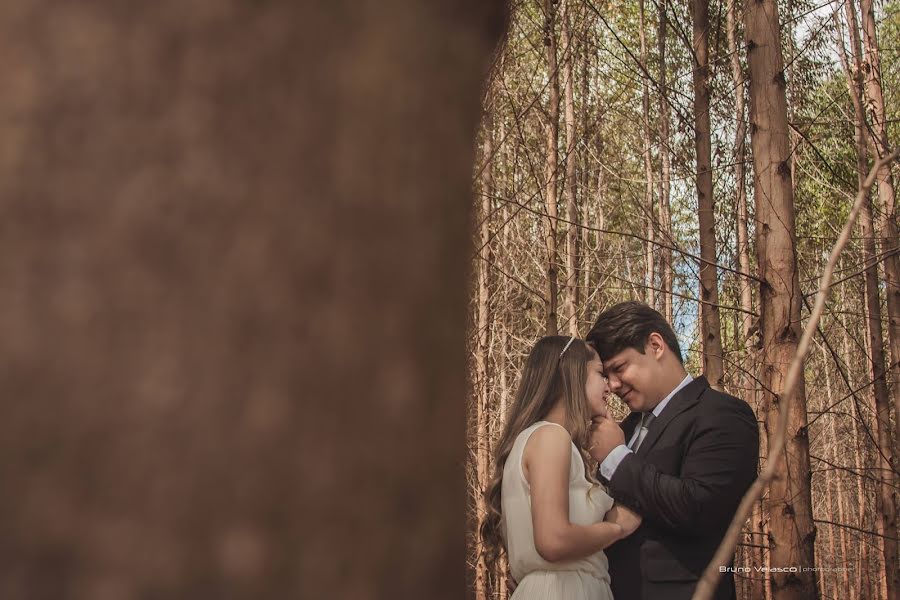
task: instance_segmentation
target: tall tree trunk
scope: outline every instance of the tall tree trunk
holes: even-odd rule
[[[706,341],[703,335],[703,303],[698,301],[696,304],[696,320],[698,344],[699,346],[698,350],[701,357],[705,355],[706,350]]]
[[[582,263],[582,278],[583,302],[588,306],[594,292],[593,273],[600,270],[600,266],[592,259],[599,233],[588,229],[596,226],[592,221],[590,205],[590,194],[592,179],[592,171],[596,170],[592,162],[583,157],[581,163],[581,175],[578,179],[580,193],[584,199],[581,214],[582,231],[579,241],[579,259]],[[592,105],[591,91],[592,87],[591,74],[595,66],[593,60],[597,53],[591,51],[595,41],[591,38],[592,32],[591,28],[582,28],[579,43],[581,98],[579,119],[587,131],[590,118]],[[584,145],[588,145],[593,135],[599,135],[599,133],[584,133],[582,137]],[[601,123],[597,122],[592,125],[595,132],[601,128]],[[590,156],[589,152],[584,156]]]
[[[875,435],[879,466],[876,499],[876,511],[878,515],[878,531],[883,535],[879,539],[885,567],[882,577],[881,585],[889,600],[897,600],[896,594],[900,592],[893,584],[890,565],[898,565],[897,530],[897,517],[892,492],[895,486],[895,479],[892,467],[893,443],[891,438],[890,415],[890,401],[886,378],[884,347],[875,232],[870,198],[866,198],[862,206],[859,218],[864,262],[867,266],[864,272],[866,327],[871,352],[867,357],[868,373],[872,382],[873,406],[876,419]],[[858,21],[854,2],[847,1],[845,8],[850,36],[853,71],[841,43],[839,49],[854,110],[854,128],[857,157],[858,184],[861,189],[868,172],[868,162],[865,119],[865,111],[863,105],[863,71]]]
[[[872,325],[869,313],[868,298],[868,290],[864,279],[860,303],[862,307],[863,335],[865,343],[865,350],[862,356],[864,377],[867,381],[871,381],[873,365],[872,358],[874,354],[873,340],[869,332]],[[866,444],[864,448],[865,454],[862,459],[862,464],[867,467],[873,464],[882,462],[879,452],[879,444],[877,430],[877,414],[874,409],[874,401],[868,406],[872,416],[871,422],[867,419],[869,412],[859,414],[859,422],[868,433],[866,440],[872,439],[872,431],[876,430],[873,446]],[[867,574],[872,574],[873,584],[873,590],[877,588],[876,598],[885,598],[887,594],[887,578],[884,568],[885,564],[883,560],[884,550],[884,540],[879,536],[873,536],[872,546],[881,550],[879,560],[873,560],[867,567]],[[878,533],[882,533],[882,513],[883,505],[880,491],[881,485],[875,482],[881,479],[882,473],[878,472],[865,479],[866,486],[873,489],[872,495],[874,507],[872,513],[866,510],[866,516],[871,518],[871,523]],[[864,437],[860,431],[860,438]]]
[[[505,426],[510,398],[510,391],[508,377],[509,329],[510,311],[503,311],[497,324],[499,331],[499,356],[497,363],[499,407],[495,423],[499,431]],[[509,594],[507,582],[508,572],[508,559],[504,553],[497,562],[495,575],[497,583],[497,600],[507,600]],[[504,282],[500,288],[500,302],[503,307],[509,306],[510,298],[508,282]],[[508,223],[510,218],[510,207],[509,203],[504,202],[501,211],[501,223]],[[503,227],[501,240],[504,248],[509,248],[511,227]],[[507,167],[506,150],[500,153],[501,159],[502,171],[505,172]],[[501,120],[498,133],[500,141],[505,139],[505,129],[504,124]]]
[[[698,201],[698,215],[701,262],[700,267],[701,335],[703,342],[703,370],[713,388],[721,390],[724,382],[723,356],[718,295],[715,219],[711,159],[711,131],[709,105],[709,29],[708,0],[692,0],[693,42],[693,74],[696,158],[697,163],[696,182]]]
[[[769,546],[770,534],[770,523],[767,498],[764,495],[757,503],[757,509],[759,517],[758,530],[762,532],[760,536],[760,541],[768,547],[760,549],[760,566],[769,567],[772,565],[771,555],[771,550]],[[763,597],[767,599],[773,598],[772,587],[772,578],[770,572],[766,571],[761,574],[763,593]],[[768,437],[764,434],[760,434],[760,453],[761,461],[760,468],[764,468],[764,463],[768,456]],[[756,406],[757,416],[762,411],[760,406]],[[761,394],[757,393],[758,399]]]
[[[378,5],[338,0],[330,3],[198,1],[56,3],[26,0],[0,4],[4,91],[0,100],[0,207],[4,224],[0,239],[0,390],[6,399],[0,429],[0,580],[5,598],[421,598],[459,599],[464,593],[464,416],[467,302],[472,172],[483,72],[503,26],[503,2],[469,2],[449,19],[447,10],[428,3],[393,0]]]
[[[853,469],[860,474],[864,473],[864,457],[868,443],[862,433],[862,419],[855,396],[852,396],[852,411],[850,415],[850,445],[853,450]],[[868,599],[872,596],[869,577],[868,544],[861,533],[857,535],[855,558],[856,562],[855,572],[857,577],[856,584],[860,598]],[[857,375],[859,371],[856,364],[856,359],[860,353],[851,350],[850,331],[845,312],[840,315],[842,326],[842,342],[844,359],[848,366],[848,394],[854,394],[860,379],[865,378]],[[867,526],[868,505],[862,476],[855,476],[856,505],[854,513],[857,517],[857,526],[861,532],[866,530]],[[846,306],[847,298],[842,290],[842,304]]]
[[[651,148],[650,104],[648,81],[646,77],[641,77],[642,93],[642,124],[643,144],[642,149],[645,181],[644,200],[643,205],[647,221],[645,232],[647,239],[644,243],[645,247],[645,303],[655,307],[655,262],[655,239],[656,225],[653,198],[654,181]],[[639,0],[639,23],[640,59],[642,72],[647,72],[647,51],[645,19],[645,0]]]
[[[794,209],[790,170],[790,143],[778,13],[776,0],[749,3],[746,10],[745,33],[750,74],[750,113],[756,207],[757,252],[761,284],[760,301],[764,399],[767,431],[771,437],[777,429],[779,416],[779,395],[783,388],[787,368],[796,353],[800,334],[800,289],[794,242]],[[805,385],[801,375],[793,402],[787,414],[787,439],[783,454],[776,459],[784,461],[783,471],[770,485],[769,502],[771,561],[773,567],[815,566],[815,530],[812,518]],[[814,572],[772,573],[772,593],[776,600],[814,599],[818,596]]]
[[[836,515],[838,524],[847,524],[843,499],[844,493],[841,483],[842,471],[834,468],[832,477],[826,483],[826,496],[828,500],[829,515]],[[841,527],[830,526],[829,536],[832,566],[842,568],[847,566],[848,558],[848,550],[845,529]],[[841,438],[838,434],[836,422],[838,417],[834,414],[828,414],[830,440],[828,457],[834,465],[839,465],[841,461],[841,453],[839,449]],[[840,587],[835,581],[831,596],[836,598],[843,594],[850,600],[856,600],[856,588],[849,583],[849,571],[845,569],[841,571],[842,576],[843,590],[842,594],[837,591]],[[832,406],[834,402],[834,396],[829,365],[830,359],[823,348],[822,353],[825,377],[827,406]],[[835,533],[839,539],[840,554],[835,553],[834,542]],[[837,562],[838,555],[842,562]],[[836,406],[830,410],[837,410]]]
[[[672,228],[670,202],[671,163],[670,116],[668,100],[667,73],[667,40],[668,18],[668,0],[659,0],[658,46],[659,52],[659,129],[661,170],[659,184],[659,209],[662,237],[668,246],[672,240]],[[661,249],[663,269],[663,297],[665,317],[670,323],[674,323],[673,284],[674,286],[673,253],[667,248]]]
[[[871,578],[871,572],[872,566],[869,560],[870,544],[865,538],[866,534],[861,534],[858,545],[859,549],[859,580],[860,596],[867,599],[872,597],[875,591]],[[856,410],[853,426],[853,448],[857,450],[854,454],[854,467],[859,474],[866,473],[868,441],[864,434],[863,416],[854,402]],[[870,513],[865,481],[861,475],[856,478],[858,526],[861,531],[869,530],[868,518]]]
[[[738,44],[738,30],[736,14],[736,2],[729,2],[727,8],[727,37],[735,99],[735,145],[733,153],[737,216],[737,249],[739,270],[749,275],[751,269],[750,258],[751,250],[748,227],[749,220],[745,180],[746,140],[746,130],[745,83]],[[753,345],[749,343],[753,323],[752,280],[748,277],[739,277],[738,282],[740,290],[740,305],[744,312],[740,315],[741,325],[739,332],[742,346],[746,349],[746,360],[752,364],[757,361]],[[751,521],[753,552],[756,567],[766,565],[763,546],[766,542],[763,503],[761,498],[754,506]],[[759,417],[759,401],[756,381],[748,369],[741,375],[741,388],[752,397],[751,405]],[[754,572],[750,580],[750,598],[766,598],[765,575]]]
[[[834,484],[837,475],[833,469],[826,469],[824,473],[824,492],[827,503],[828,518],[833,520],[836,511],[835,509],[834,494],[839,491],[838,486]],[[837,560],[836,531],[837,527],[833,525],[828,525],[827,530],[829,568],[834,569]],[[838,585],[837,581],[827,577],[820,578],[821,588],[820,593],[822,598],[838,597]],[[829,589],[829,582],[831,585]]]
[[[546,134],[545,187],[545,198],[547,214],[545,233],[546,263],[545,276],[545,323],[547,335],[556,335],[558,331],[558,250],[557,230],[558,224],[557,190],[558,186],[559,89],[555,22],[557,0],[544,0],[545,23],[544,28],[544,41],[546,52],[549,81],[549,105],[547,113]]]
[[[596,212],[596,220],[592,225],[597,229],[595,243],[595,254],[597,257],[597,263],[595,268],[599,268],[607,248],[607,242],[603,232],[606,228],[606,205],[609,194],[609,181],[603,168],[597,168],[596,187],[594,199],[594,208]],[[602,158],[605,150],[605,142],[602,132],[597,134],[597,139],[595,144],[597,156]]]
[[[578,271],[579,267],[579,233],[577,224],[579,223],[576,196],[577,177],[576,172],[576,122],[575,118],[573,68],[575,53],[570,33],[570,25],[573,0],[564,0],[561,18],[561,36],[564,55],[563,70],[564,78],[566,149],[566,174],[564,191],[567,213],[566,257],[567,261],[565,306],[564,315],[571,335],[578,335],[577,311],[579,304]]]
[[[476,376],[473,390],[476,404],[476,496],[477,532],[485,517],[485,509],[481,501],[490,476],[489,441],[489,329],[491,316],[489,312],[490,276],[490,264],[493,259],[491,249],[490,218],[494,193],[493,164],[494,157],[492,109],[488,100],[483,122],[483,131],[481,185],[479,240],[481,259],[478,264],[478,288],[476,345],[475,350]],[[475,579],[476,600],[487,600],[489,573],[480,540],[476,540],[475,556],[477,557]]]
[[[735,95],[735,117],[736,121],[734,154],[737,219],[737,241],[738,261],[740,272],[750,274],[750,245],[748,227],[749,221],[745,180],[746,138],[745,82],[739,53],[736,11],[736,2],[729,2],[727,8],[728,47],[731,58],[732,83]],[[749,338],[752,325],[752,280],[748,276],[740,281],[740,305],[743,310],[741,332],[745,341]],[[749,389],[751,382],[745,377],[745,389]]]
[[[894,185],[890,165],[884,165],[878,175],[878,194],[882,216],[880,224],[881,252],[885,254],[884,263],[888,318],[888,337],[891,359],[889,372],[893,383],[891,400],[893,404],[895,426],[900,430],[900,257],[897,252],[900,241],[898,233]],[[889,151],[881,73],[880,54],[877,37],[873,0],[861,0],[864,47],[864,69],[866,77],[866,86],[875,151],[879,157],[886,155]],[[888,566],[888,600],[900,600],[900,567],[895,549],[893,568]],[[893,515],[892,530],[897,532],[897,521],[900,510],[900,493],[895,491],[891,500]],[[900,459],[900,432],[896,434],[891,469],[896,473]],[[889,427],[889,416],[880,412],[877,416],[879,423]]]
[[[501,432],[506,422],[510,396],[510,391],[508,379],[508,363],[509,341],[508,328],[509,312],[505,310],[499,324],[499,356],[497,370],[499,377],[499,408],[496,421],[496,426]],[[507,600],[509,595],[507,579],[508,575],[508,558],[506,554],[502,554],[496,567],[497,595],[497,600]],[[503,284],[501,294],[501,300],[504,306],[508,306],[509,301],[508,286]],[[508,221],[508,205],[503,205],[504,223]],[[505,227],[503,235],[508,244],[509,228]]]
[[[841,527],[839,530],[840,545],[842,561],[839,566],[845,568],[842,572],[842,581],[845,595],[851,600],[856,600],[858,597],[858,591],[857,586],[851,584],[850,579],[850,572],[848,568],[850,563],[849,556],[849,545],[847,539],[845,528]],[[847,513],[845,506],[844,490],[841,481],[842,476],[836,472],[837,477],[835,490],[838,522],[843,524],[847,523]],[[837,461],[836,445],[833,458]],[[832,427],[834,431],[834,419],[832,419]],[[835,432],[832,436],[836,436]]]
[[[499,323],[499,356],[497,370],[499,377],[499,402],[498,427],[501,431],[505,424],[511,395],[508,380],[509,337],[511,312],[503,311],[500,316]],[[508,145],[503,142],[506,137],[505,122],[501,120],[498,131],[502,151],[500,155],[502,172],[508,176],[509,166],[511,162],[508,158]],[[507,308],[510,304],[510,297],[509,280],[504,280],[500,287],[500,305]],[[511,232],[511,226],[502,227],[501,240],[504,248],[510,248]],[[501,216],[501,223],[509,224],[510,219],[510,203],[502,201]],[[497,192],[502,193],[501,200],[505,198],[510,191],[505,187]],[[504,182],[509,180],[505,177]],[[506,255],[510,255],[507,250]]]
[[[788,99],[788,111],[789,121],[793,121],[794,115],[798,109],[800,98],[797,89],[795,73],[797,68],[797,47],[795,39],[795,27],[799,17],[796,13],[794,0],[786,0],[784,3],[787,25],[784,29],[783,46],[786,52],[787,65],[785,66],[786,92]],[[790,169],[792,189],[796,191],[798,179],[800,155],[799,147],[800,135],[796,130],[790,129],[789,133],[790,139]]]

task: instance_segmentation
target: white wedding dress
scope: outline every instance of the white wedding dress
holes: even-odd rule
[[[532,433],[542,426],[560,426],[546,421],[540,421],[519,433],[504,467],[501,497],[503,520],[502,527],[508,550],[510,571],[517,584],[510,600],[612,600],[607,558],[601,551],[580,560],[552,563],[545,560],[539,555],[535,547],[532,522],[530,488],[522,470],[522,457],[527,442]],[[585,476],[583,459],[574,444],[572,444],[569,478],[569,519],[572,523],[585,525],[602,521],[606,513],[613,505],[614,501],[601,487],[592,485]]]

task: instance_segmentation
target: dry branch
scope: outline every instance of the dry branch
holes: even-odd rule
[[[900,150],[895,150],[890,154],[876,161],[859,192],[839,238],[832,251],[822,277],[815,305],[800,342],[797,353],[789,368],[784,392],[780,402],[778,427],[775,438],[770,446],[766,465],[742,500],[725,536],[712,560],[707,567],[693,595],[693,600],[708,600],[712,597],[720,576],[718,566],[727,564],[734,552],[743,524],[749,516],[752,507],[775,476],[785,444],[788,410],[792,401],[810,343],[824,309],[837,261],[849,238],[863,203],[876,179],[880,169],[900,156]]]

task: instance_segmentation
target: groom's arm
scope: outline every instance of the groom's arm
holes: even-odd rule
[[[636,454],[628,454],[621,460],[609,482],[610,495],[616,500],[634,509],[648,521],[654,521],[672,530],[682,533],[702,532],[706,528],[724,526],[729,522],[741,498],[756,476],[758,461],[758,426],[752,411],[744,402],[735,399],[710,403],[715,411],[698,416],[692,437],[683,459],[680,477],[665,474]]]

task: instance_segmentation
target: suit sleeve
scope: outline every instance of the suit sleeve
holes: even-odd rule
[[[625,455],[609,483],[610,496],[634,509],[645,518],[680,534],[703,533],[705,529],[724,527],[729,523],[743,495],[756,477],[758,464],[759,433],[755,416],[747,404],[735,398],[727,398],[722,401],[716,400],[710,404],[711,411],[698,417],[683,459],[680,477],[665,474],[636,454]]]

